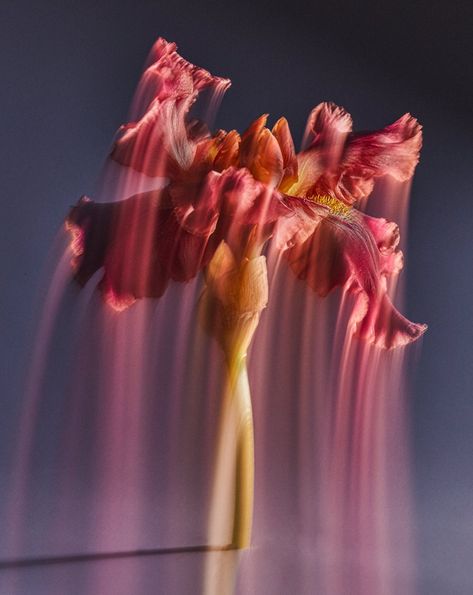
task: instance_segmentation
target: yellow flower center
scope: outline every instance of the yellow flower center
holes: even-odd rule
[[[348,205],[342,201],[334,197],[327,195],[316,194],[308,197],[311,200],[321,205],[326,207],[330,210],[331,214],[338,216],[348,216],[352,208],[352,207]]]

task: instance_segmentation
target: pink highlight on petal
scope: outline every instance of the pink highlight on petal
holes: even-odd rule
[[[314,108],[310,114],[307,123],[302,146],[303,150],[315,147],[324,147],[328,150],[336,150],[343,146],[348,135],[352,129],[352,118],[344,109],[331,102],[323,102]]]
[[[128,295],[117,295],[114,291],[112,287],[108,287],[102,291],[103,297],[105,302],[115,311],[120,312],[128,308],[135,303],[136,299],[134,296]]]
[[[66,221],[65,226],[66,231],[70,233],[70,247],[73,257],[71,260],[71,266],[75,272],[80,266],[80,257],[83,255],[85,247],[85,232],[80,226],[70,223]]]

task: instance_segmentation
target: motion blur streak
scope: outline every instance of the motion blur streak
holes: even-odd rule
[[[60,569],[44,589],[50,595],[230,594],[415,595],[415,560],[410,503],[406,374],[413,343],[427,328],[407,320],[393,306],[402,293],[396,283],[403,264],[398,223],[403,231],[407,220],[409,187],[421,146],[421,126],[409,113],[379,131],[353,133],[351,115],[333,103],[320,103],[309,115],[302,151],[296,153],[288,122],[282,117],[269,130],[267,114],[256,119],[244,133],[210,130],[213,116],[230,82],[191,64],[177,54],[176,45],[159,38],[152,50],[132,103],[130,122],[119,129],[99,180],[94,198],[82,197],[69,211],[48,292],[26,391],[8,513],[9,531],[3,561],[131,552],[129,559],[76,564]],[[34,569],[4,569],[10,595],[28,593]],[[180,553],[145,560],[134,553],[160,550]]]

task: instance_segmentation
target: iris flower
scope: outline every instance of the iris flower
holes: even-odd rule
[[[387,175],[401,182],[412,177],[421,149],[421,126],[408,113],[389,126],[375,132],[353,133],[351,115],[332,103],[320,103],[309,115],[302,149],[297,155],[286,118],[280,118],[270,130],[267,126],[267,114],[255,120],[241,136],[236,130],[211,133],[202,122],[192,116],[192,109],[201,93],[208,93],[214,101],[231,84],[228,80],[216,77],[184,60],[177,52],[175,44],[159,39],[152,50],[150,64],[142,76],[135,101],[138,120],[121,127],[109,157],[124,167],[165,182],[157,190],[140,193],[118,202],[97,203],[84,196],[71,210],[65,223],[73,235],[75,279],[84,286],[95,272],[104,268],[99,287],[108,303],[119,311],[141,298],[160,298],[171,281],[188,282],[203,271],[206,286],[201,300],[200,314],[204,327],[218,341],[224,352],[228,371],[228,382],[222,410],[236,408],[241,424],[237,448],[237,481],[233,546],[246,547],[250,540],[253,482],[253,431],[246,368],[246,353],[268,298],[266,262],[262,253],[269,240],[280,250],[293,273],[321,297],[337,286],[356,297],[349,325],[358,337],[389,350],[417,339],[427,327],[410,322],[394,308],[387,293],[387,279],[399,273],[403,264],[397,224],[363,214],[356,206],[371,194],[376,179]]]

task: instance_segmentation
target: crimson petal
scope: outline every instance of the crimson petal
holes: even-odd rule
[[[386,291],[386,275],[397,271],[387,268],[383,249],[390,254],[395,254],[395,229],[385,221],[378,226],[378,237],[374,236],[371,230],[375,227],[374,218],[367,218],[354,210],[346,217],[334,216],[322,207],[313,206],[314,209],[321,212],[311,235],[304,241],[296,244],[284,253],[296,276],[305,281],[319,296],[325,296],[338,285],[357,297],[351,319],[356,335],[384,348],[389,349],[409,343],[419,337],[426,330],[426,326],[409,322],[392,306]],[[384,232],[385,244],[381,240],[381,228]],[[388,241],[389,230],[392,236]]]
[[[288,210],[280,200],[278,194],[253,178],[247,169],[228,168],[222,173],[210,172],[200,185],[172,184],[162,191],[145,192],[118,202],[100,204],[83,197],[70,211],[66,224],[73,236],[71,243],[75,252],[74,260],[75,278],[83,286],[103,266],[104,272],[100,287],[107,301],[119,309],[131,304],[135,299],[147,297],[161,297],[170,281],[187,282],[196,276],[209,262],[221,241],[225,240],[238,255],[244,249],[258,227],[261,242],[271,235],[272,228],[280,215]]]
[[[103,267],[104,271],[100,287],[107,301],[121,309],[138,298],[149,297],[159,298],[164,292],[170,280],[187,281],[195,277],[210,258],[206,251],[209,234],[198,235],[190,233],[180,225],[166,191],[143,193],[119,202],[101,204],[82,198],[77,205],[71,209],[67,221],[67,226],[79,240],[76,244],[76,255],[74,259],[75,279],[84,286],[94,273]]]

